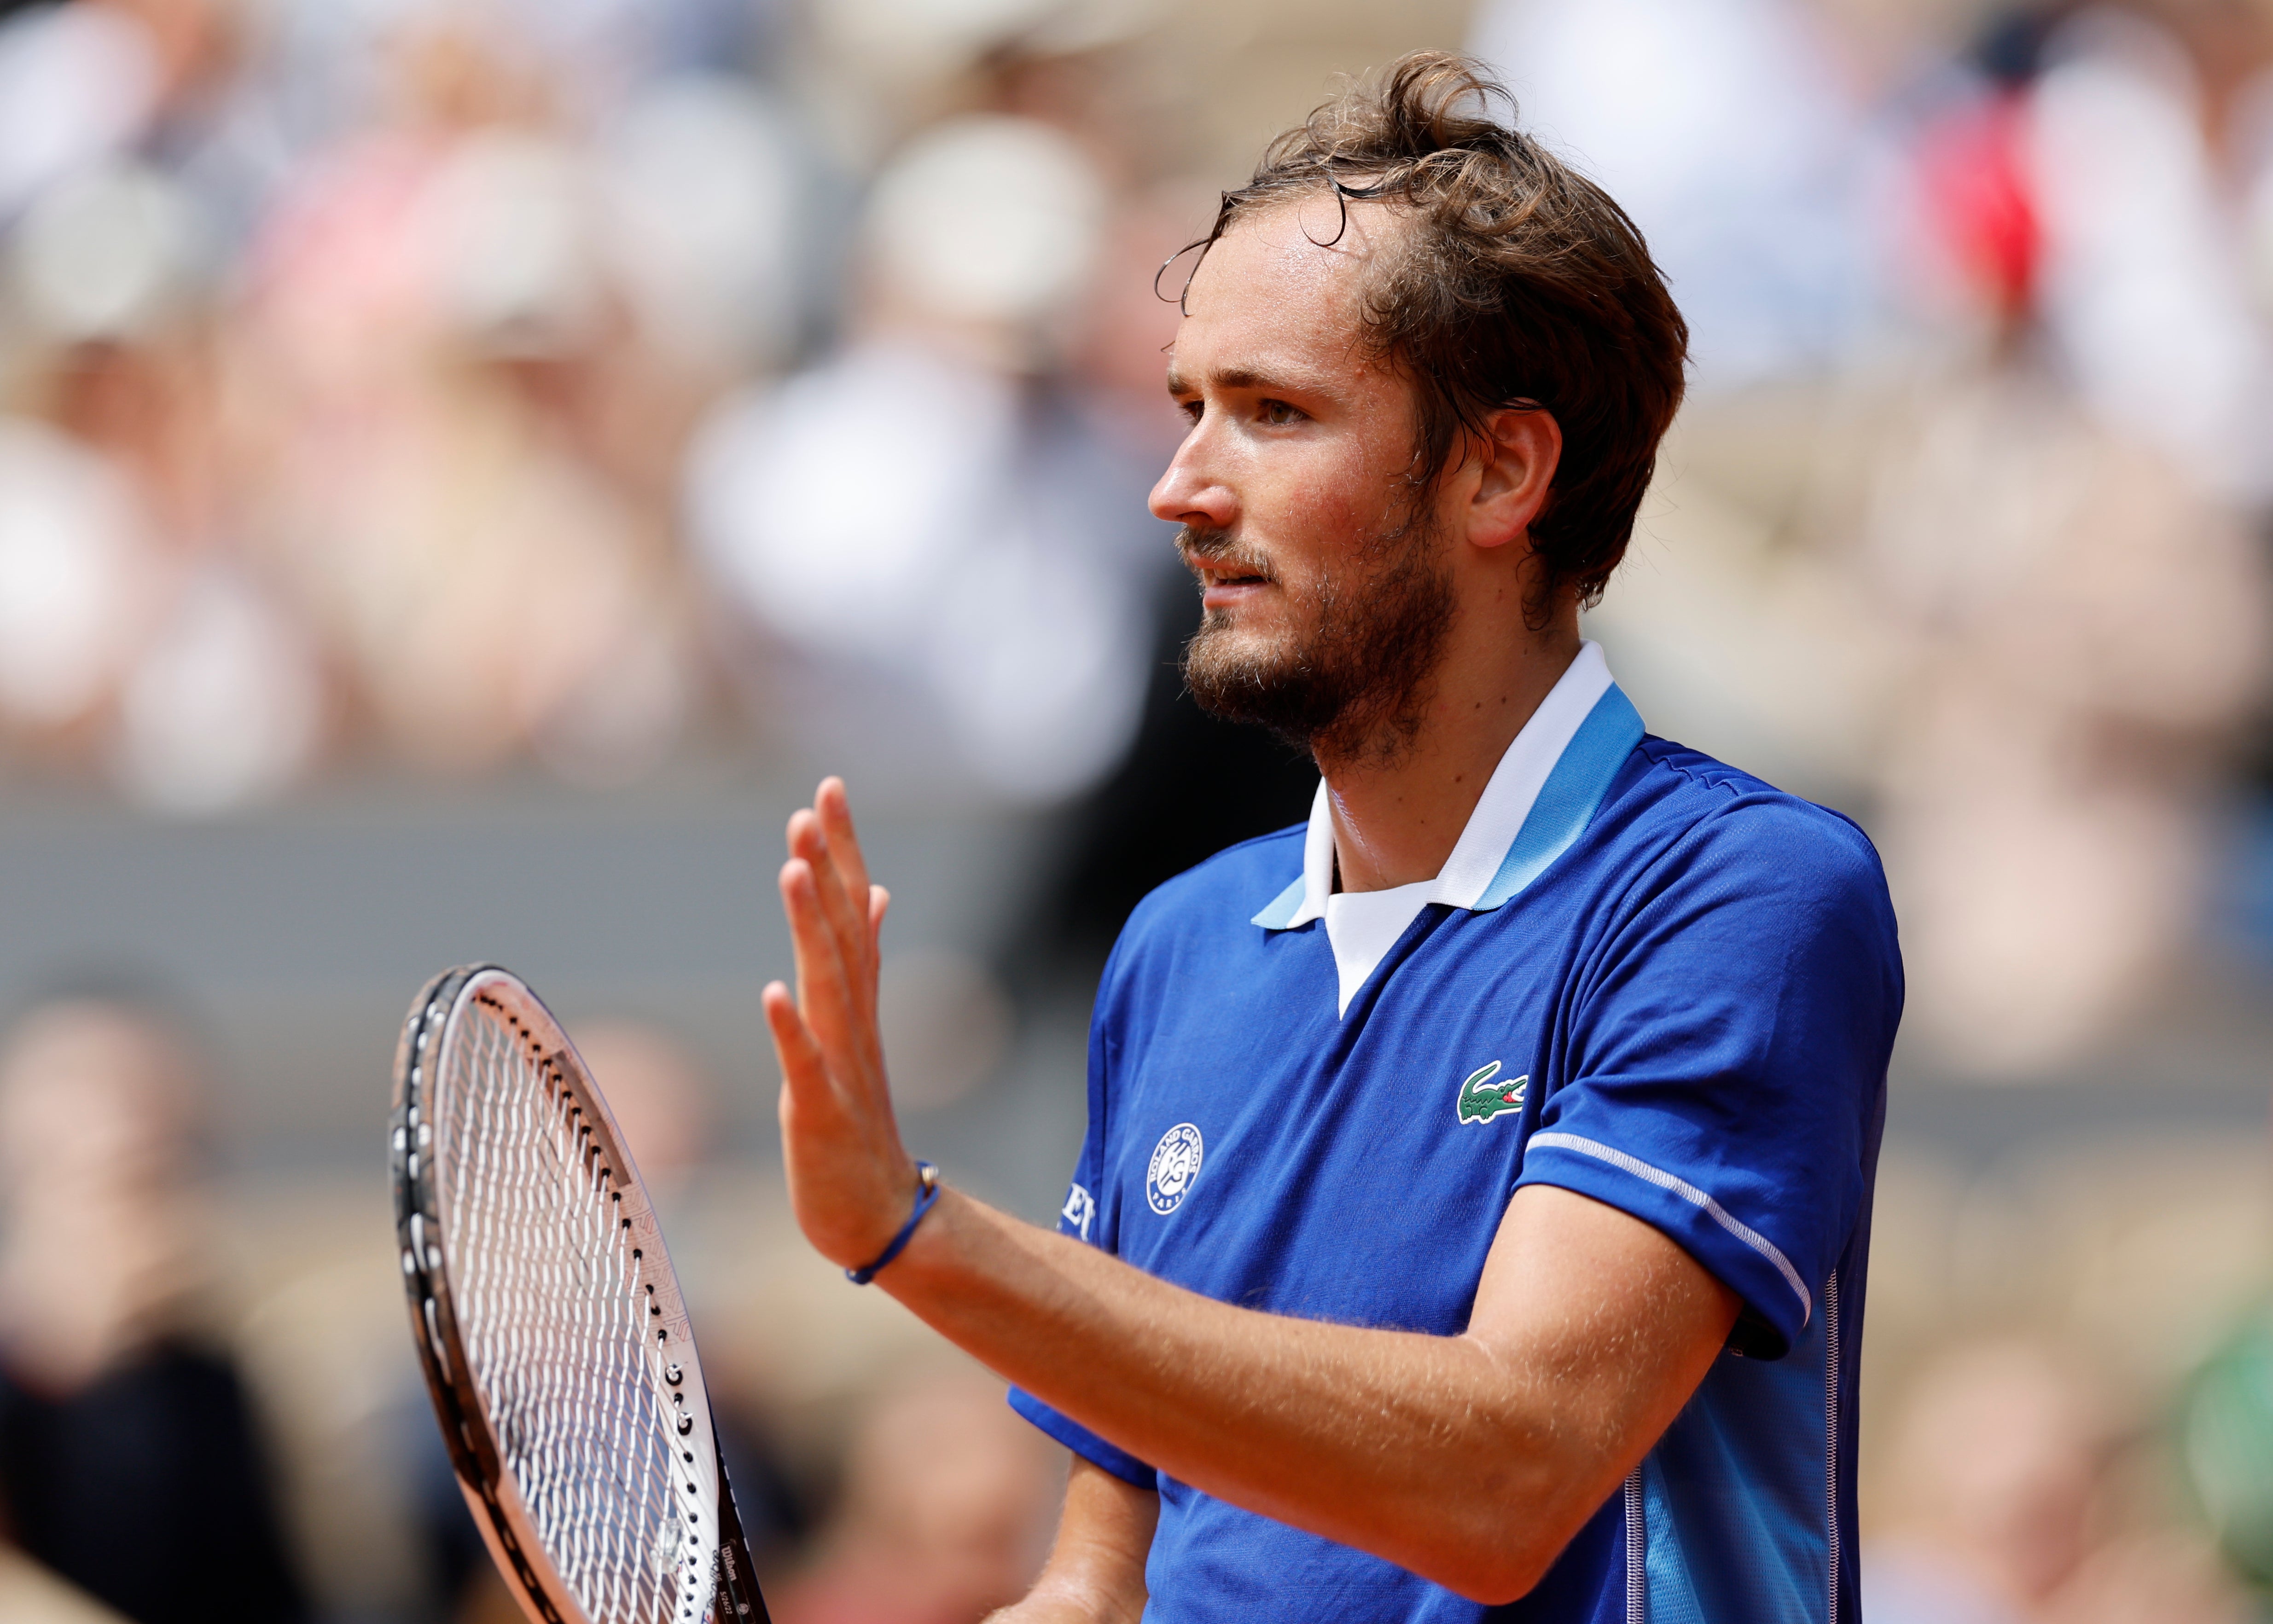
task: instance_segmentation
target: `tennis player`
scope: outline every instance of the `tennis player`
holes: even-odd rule
[[[1190,430],[1152,496],[1203,588],[1186,678],[1204,705],[1306,741],[1324,779],[1309,824],[1233,848],[1159,888],[1135,910],[1107,965],[1091,1028],[1087,1139],[1054,1235],[936,1185],[901,1146],[875,1024],[876,935],[888,898],[869,883],[840,782],[791,819],[782,888],[795,938],[798,986],[767,988],[791,1197],[808,1239],[1014,1382],[1013,1404],[1074,1453],[1054,1553],[1014,1620],[1602,1620],[1729,1624],[1855,1619],[1855,1394],[1872,1185],[1902,983],[1891,906],[1872,848],[1847,820],[1646,731],[1578,617],[1618,563],[1681,388],[1686,330],[1632,225],[1604,193],[1489,113],[1490,86],[1459,58],[1421,55],[1279,138],[1198,251],[1168,373]]]

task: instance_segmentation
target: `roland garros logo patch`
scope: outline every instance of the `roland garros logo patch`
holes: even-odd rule
[[[1488,1123],[1504,1112],[1519,1111],[1525,1101],[1528,1080],[1527,1074],[1511,1081],[1497,1081],[1503,1066],[1497,1059],[1474,1072],[1459,1084],[1456,1103],[1456,1119],[1460,1125]]]
[[[1204,1153],[1203,1137],[1197,1126],[1188,1122],[1171,1127],[1158,1142],[1149,1163],[1146,1192],[1148,1202],[1155,1212],[1166,1216],[1180,1205],[1200,1174]]]

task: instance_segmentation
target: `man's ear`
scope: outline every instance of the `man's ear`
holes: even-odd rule
[[[1489,415],[1473,450],[1480,468],[1466,516],[1467,538],[1472,545],[1496,549],[1522,537],[1545,505],[1559,463],[1562,446],[1560,426],[1551,413],[1541,408],[1505,408]]]

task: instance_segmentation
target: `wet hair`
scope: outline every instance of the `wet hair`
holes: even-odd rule
[[[1413,379],[1417,394],[1414,498],[1425,497],[1471,450],[1494,411],[1527,408],[1551,412],[1563,432],[1563,453],[1546,506],[1530,527],[1534,551],[1545,565],[1535,616],[1566,586],[1591,606],[1622,558],[1662,438],[1683,398],[1688,329],[1632,219],[1600,188],[1516,128],[1511,95],[1473,61],[1429,50],[1405,56],[1371,80],[1356,83],[1271,143],[1248,185],[1226,193],[1211,231],[1186,247],[1194,273],[1207,251],[1242,215],[1324,191],[1338,198],[1345,231],[1350,201],[1383,201],[1407,213],[1410,222],[1376,273],[1362,308],[1377,356]],[[1506,104],[1507,123],[1491,116],[1494,101]]]

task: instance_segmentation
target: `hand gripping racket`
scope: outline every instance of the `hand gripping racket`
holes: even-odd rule
[[[686,1307],[649,1200],[599,1090],[557,1021],[521,980],[492,965],[449,969],[428,984],[409,1010],[395,1060],[391,1157],[398,1236],[415,1340],[457,1476],[491,1553],[526,1613],[538,1624],[768,1624],[718,1448]]]

